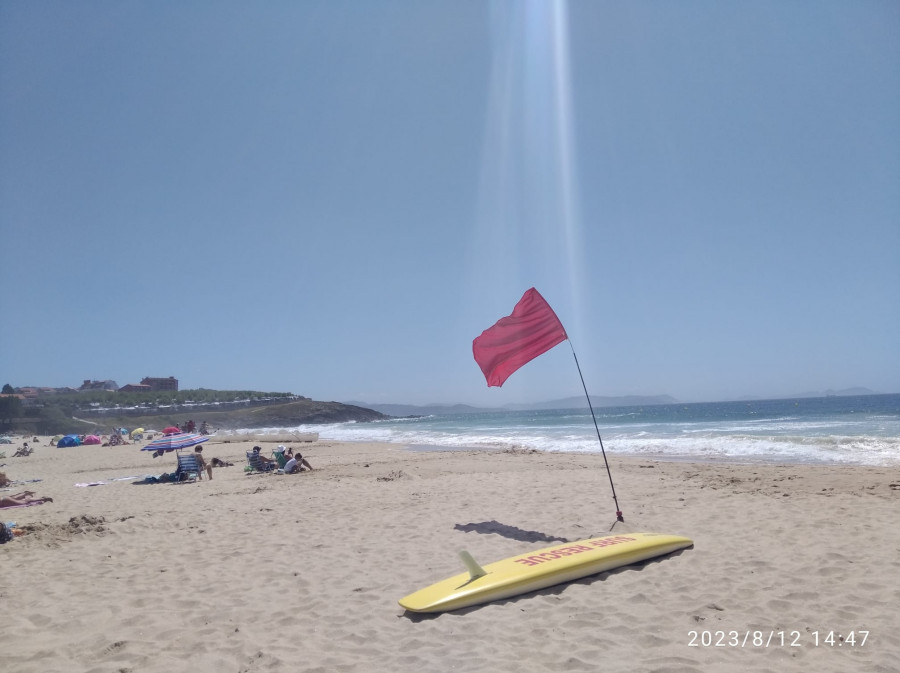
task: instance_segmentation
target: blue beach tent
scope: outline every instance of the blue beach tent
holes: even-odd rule
[[[57,447],[66,447],[79,446],[81,443],[79,437],[76,435],[66,435],[57,442]]]

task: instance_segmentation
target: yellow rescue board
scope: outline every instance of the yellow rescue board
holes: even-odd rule
[[[687,537],[650,533],[629,533],[606,536],[558,545],[527,553],[485,565],[481,575],[475,563],[475,570],[455,576],[422,589],[399,600],[401,606],[412,612],[445,612],[511,597],[584,577],[673,552],[693,545],[693,541]]]

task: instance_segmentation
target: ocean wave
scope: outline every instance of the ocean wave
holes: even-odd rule
[[[604,447],[609,454],[649,456],[678,459],[765,461],[889,466],[900,465],[900,415],[838,412],[833,414],[811,413],[805,416],[791,411],[776,409],[765,418],[735,417],[733,405],[725,405],[719,417],[713,412],[723,405],[707,405],[690,419],[679,416],[680,408],[663,413],[656,409],[619,413],[615,420],[607,418],[600,423]],[[600,447],[590,413],[574,414],[569,412],[494,412],[481,414],[394,419],[367,423],[340,423],[267,429],[240,432],[318,432],[322,440],[386,442],[411,446],[441,447],[448,449],[481,448],[527,448],[553,452],[600,453]]]

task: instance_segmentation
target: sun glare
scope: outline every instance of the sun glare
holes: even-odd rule
[[[493,283],[486,284],[504,300],[532,285],[553,285],[566,293],[570,308],[568,328],[577,332],[577,317],[581,303],[581,253],[567,5],[564,0],[527,0],[523,2],[492,4],[491,29],[493,56],[486,112],[477,217],[477,255],[490,255],[489,263],[482,257],[476,260],[478,270],[491,269]]]

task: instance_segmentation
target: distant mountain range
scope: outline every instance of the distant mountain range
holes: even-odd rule
[[[596,396],[592,395],[590,399],[592,407],[649,406],[671,404],[676,404],[680,401],[668,395],[642,396]],[[574,396],[535,404],[523,404],[505,405],[507,410],[541,410],[587,408],[587,398],[583,396]]]
[[[853,387],[839,390],[828,389],[824,391],[810,391],[782,397],[774,398],[775,399],[797,399],[804,398],[837,397],[860,396],[883,394],[864,387]],[[768,398],[745,396],[738,401],[760,400]]]
[[[451,405],[434,404],[424,405],[394,404],[375,404],[357,401],[355,402],[345,402],[344,404],[366,408],[389,416],[398,417],[467,414],[481,413],[502,410],[498,408],[484,408],[461,404]]]
[[[389,416],[397,417],[470,414],[503,411],[518,411],[587,408],[587,400],[583,395],[530,404],[511,404],[500,407],[481,407],[464,404],[433,404],[421,405],[399,404],[383,404],[349,400],[346,404],[373,410]],[[596,408],[677,404],[681,402],[669,395],[656,395],[654,396],[591,396],[591,405]],[[760,397],[743,397],[733,401],[744,401],[768,399],[787,399],[841,396],[853,396],[876,395],[881,393],[862,387],[855,387],[839,390],[813,391],[794,395],[764,398]]]
[[[501,407],[480,407],[463,404],[448,405],[442,404],[415,405],[403,404],[383,404],[354,401],[350,401],[345,404],[367,408],[388,415],[397,417],[483,413],[495,411],[515,411],[587,408],[587,398],[575,396],[532,404],[512,404]],[[594,407],[643,406],[678,403],[678,400],[667,395],[656,396],[621,396],[617,397],[591,396],[591,403]]]

